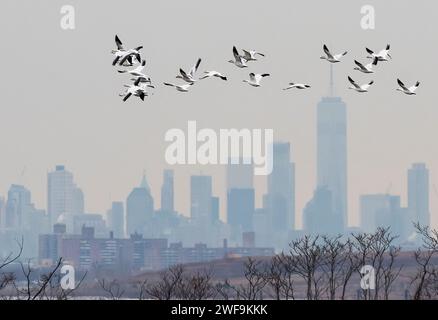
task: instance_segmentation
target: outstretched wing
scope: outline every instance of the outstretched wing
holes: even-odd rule
[[[354,61],[354,62],[359,68],[364,69],[365,69],[364,65],[359,62],[355,60]]]
[[[368,48],[366,48],[366,51],[371,55],[375,54],[374,53],[373,51]]]
[[[233,54],[236,61],[238,61],[240,58],[239,54],[236,47],[234,45],[233,47]]]
[[[121,41],[117,35],[115,35],[115,39],[116,45],[119,51],[120,50],[124,50],[123,45]]]
[[[403,90],[408,91],[409,91],[408,89],[403,82],[399,79],[397,79],[397,81],[399,85]]]
[[[333,59],[333,56],[326,45],[324,43],[323,49],[325,53],[328,57],[328,58]]]
[[[201,62],[201,58],[199,58],[196,63],[192,68],[190,72],[190,75],[193,77],[197,70]]]
[[[163,84],[167,86],[175,87],[175,85],[173,84],[164,82]]]
[[[348,75],[348,79],[351,84],[358,89],[360,89],[360,86],[349,76]]]

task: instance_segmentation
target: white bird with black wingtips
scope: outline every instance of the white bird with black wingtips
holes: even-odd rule
[[[244,53],[243,56],[241,54],[241,58],[242,58],[249,62],[250,61],[257,61],[257,60],[256,56],[260,56],[264,57],[265,55],[265,54],[258,52],[254,50],[246,50],[242,49],[243,53]]]
[[[323,59],[328,61],[332,63],[337,63],[341,62],[341,58],[346,55],[347,55],[348,52],[346,51],[343,53],[334,55],[329,51],[328,47],[324,44],[323,49],[326,55],[327,56],[321,56],[320,59]]]
[[[189,73],[187,73],[182,69],[180,67],[180,75],[177,75],[176,78],[182,79],[186,82],[190,84],[194,84],[197,81],[194,76],[197,71],[199,66],[201,62],[201,58],[200,57],[192,68]]]
[[[290,83],[288,84],[290,85],[282,90],[297,89],[303,90],[306,89],[311,88],[311,86],[307,84],[294,83]]]
[[[190,87],[195,83],[190,83],[182,85],[178,85],[170,83],[164,82],[163,84],[167,86],[175,87],[177,91],[182,92],[188,92]]]
[[[113,66],[117,64],[119,61],[119,65],[122,65],[133,64],[132,57],[135,57],[139,63],[141,60],[140,51],[143,47],[144,46],[140,46],[133,49],[128,50],[124,49],[124,47],[121,41],[117,35],[115,37],[116,47],[117,45],[117,50],[112,50],[111,53],[116,56],[115,57],[112,64]]]
[[[364,93],[368,92],[368,89],[373,85],[374,81],[372,81],[366,84],[360,85],[357,84],[352,78],[348,76],[348,81],[353,85],[348,88],[351,89],[352,89],[360,93]]]
[[[118,70],[119,73],[126,73],[139,78],[143,78],[150,81],[150,77],[142,72],[145,67],[146,63],[146,62],[144,59],[141,64],[134,69],[130,70]]]
[[[205,71],[203,76],[199,78],[201,79],[200,80],[212,77],[216,77],[221,79],[225,81],[227,81],[227,77],[220,73],[216,71]]]
[[[243,80],[243,82],[245,82],[254,87],[260,87],[261,85],[261,80],[265,77],[267,77],[271,75],[269,74],[257,74],[251,73],[249,74],[250,78],[249,80]]]
[[[407,95],[416,95],[416,92],[415,92],[420,85],[420,82],[417,81],[416,84],[408,88],[409,87],[406,87],[404,83],[399,79],[397,79],[397,81],[400,87],[395,90],[400,91],[406,94]]]
[[[125,93],[119,95],[120,97],[124,97],[123,99],[124,103],[126,101],[133,95],[139,97],[143,102],[145,96],[148,96],[148,93],[146,91],[146,86],[139,85],[140,83],[140,79],[138,79],[131,85],[125,85],[123,86],[127,88],[125,92]]]
[[[393,58],[392,57],[389,53],[390,47],[390,45],[388,44],[385,49],[382,50],[378,53],[377,54],[373,51],[368,48],[366,48],[366,52],[367,51],[369,55],[367,58],[374,59],[374,58],[378,58],[379,61],[390,61],[388,60]]]
[[[366,65],[364,65],[361,63],[355,60],[354,59],[354,63],[358,66],[353,69],[356,70],[357,70],[363,73],[369,74],[374,73],[373,67],[376,66],[377,66],[378,62],[379,61],[377,57],[375,57],[373,62]]]
[[[236,47],[234,46],[233,45],[233,50],[234,60],[230,60],[227,62],[231,63],[240,68],[247,68],[247,60],[243,58],[242,57],[238,52]]]

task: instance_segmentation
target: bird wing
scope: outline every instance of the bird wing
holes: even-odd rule
[[[115,40],[118,50],[124,50],[123,45],[121,41],[117,35],[115,36]]]
[[[271,75],[266,73],[265,74],[261,74],[261,77],[267,77]]]
[[[265,54],[259,52],[255,52],[255,55],[259,55],[263,57],[265,57]]]
[[[333,56],[326,45],[324,43],[323,49],[325,53],[328,57],[332,59],[333,57]]]
[[[369,54],[373,55],[375,53],[373,51],[368,48],[366,48],[366,50]]]
[[[400,87],[405,91],[409,91],[409,90],[405,85],[400,79],[397,79],[397,81]]]
[[[252,56],[251,52],[250,52],[246,50],[242,49],[242,50],[244,53],[244,58],[248,60],[249,58],[250,60]]]
[[[180,73],[183,77],[184,78],[188,79],[189,78],[187,74],[184,70],[180,68]]]
[[[167,86],[170,86],[175,87],[175,85],[173,84],[164,82],[163,84]]]
[[[240,58],[239,54],[236,47],[234,45],[233,47],[233,54],[236,61],[238,61]]]
[[[359,62],[355,60],[354,61],[354,62],[358,67],[362,69],[366,69],[363,64],[362,64]]]
[[[362,89],[361,88],[349,75],[348,78],[348,79],[351,84],[358,89]]]
[[[369,83],[362,86],[362,89],[366,90],[371,87],[372,84],[373,86],[374,81],[373,81],[369,82]]]
[[[390,44],[387,44],[386,49],[388,52],[390,49]]]
[[[201,62],[201,58],[199,58],[196,63],[192,68],[190,72],[190,75],[193,77],[197,70]]]
[[[124,97],[123,101],[125,102],[132,94],[133,93],[127,93]]]

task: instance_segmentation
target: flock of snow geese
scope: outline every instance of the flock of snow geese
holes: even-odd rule
[[[132,96],[139,97],[142,101],[148,94],[148,90],[156,88],[152,84],[151,78],[143,72],[147,61],[141,59],[140,50],[144,47],[140,46],[132,49],[125,49],[117,34],[115,38],[117,49],[110,51],[114,55],[113,66],[117,65],[126,68],[123,70],[118,70],[119,73],[130,75],[132,83],[123,85],[126,89],[120,96],[125,101]],[[227,77],[218,71],[205,71],[203,75],[198,78],[196,76],[199,67],[201,63],[200,57],[188,73],[180,67],[179,74],[175,77],[185,82],[182,84],[176,84],[168,82],[164,82],[163,84],[170,87],[174,87],[178,92],[188,92],[190,88],[199,80],[215,77],[227,82]],[[372,61],[367,64],[363,64],[356,60],[354,62],[356,66],[354,69],[365,74],[371,74],[375,72],[374,69],[379,62],[386,62],[393,58],[390,54],[390,44],[386,48],[377,53],[367,48],[368,58]],[[254,50],[242,50],[241,54],[234,45],[233,50],[233,58],[229,62],[239,68],[248,68],[248,62],[257,61],[259,57],[265,57],[264,54]],[[319,57],[331,63],[339,63],[347,55],[348,51],[338,54],[333,54],[325,44],[323,48],[325,55]],[[268,73],[258,74],[251,72],[248,79],[242,81],[253,87],[260,87],[262,79],[271,75]],[[366,93],[374,83],[374,81],[360,85],[349,76],[348,79],[352,86],[348,88],[360,93]],[[416,95],[416,91],[420,84],[420,81],[408,88],[400,79],[396,79],[400,88],[396,89],[407,95]],[[312,87],[308,84],[291,82],[282,90],[297,89],[304,90]]]

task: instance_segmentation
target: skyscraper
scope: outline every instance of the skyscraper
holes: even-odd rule
[[[374,194],[372,195],[362,195],[360,198],[360,224],[362,231],[370,233],[375,232],[378,227],[391,227],[391,231],[398,236],[401,237],[403,232],[402,228],[403,224],[402,210],[400,206],[400,197],[387,194]]]
[[[295,165],[291,162],[290,149],[290,143],[279,143],[281,142],[273,144],[273,171],[268,177],[268,191],[266,199],[267,199],[268,211],[272,218],[272,227],[275,232],[285,232],[295,228]]]
[[[340,97],[333,96],[333,80],[331,80],[331,96],[322,98],[317,107],[317,187],[326,187],[331,192],[332,200],[333,210],[340,213],[343,219],[342,224],[344,229],[348,222],[347,191],[347,128],[346,105]]]
[[[23,186],[12,184],[8,192],[8,196],[6,205],[5,216],[5,227],[9,229],[13,229],[15,230],[22,229],[28,220],[30,212],[33,208],[31,204],[31,195],[30,191]]]
[[[47,200],[48,208],[48,212],[50,227],[54,225],[61,214],[68,215],[74,214],[75,208],[81,208],[80,197],[77,192],[73,179],[73,174],[67,171],[63,165],[57,165],[55,171],[49,172],[48,175],[48,202]],[[82,207],[83,209],[83,202]]]
[[[239,159],[237,164],[233,164],[230,158],[227,167],[227,190],[234,189],[249,189],[253,188],[254,169],[252,164],[247,164],[243,163],[243,159]]]
[[[163,184],[161,188],[161,210],[163,211],[170,212],[174,212],[174,174],[173,170],[164,170],[163,175]]]
[[[136,233],[144,235],[148,219],[152,217],[154,209],[153,199],[151,195],[149,187],[145,176],[144,175],[141,183],[140,187],[134,188],[129,195],[126,202],[126,227],[128,236],[132,235]]]
[[[430,226],[429,195],[429,171],[424,163],[415,163],[408,171],[408,209],[410,221],[411,223],[418,222],[423,226]]]
[[[112,202],[112,206],[110,210],[108,210],[108,227],[110,231],[113,231],[115,239],[116,238],[124,238],[124,211],[123,202]]]
[[[228,189],[227,200],[227,222],[231,227],[233,232],[238,234],[234,234],[235,237],[240,237],[241,232],[253,231],[253,218],[255,210],[255,202],[254,189],[240,189],[234,188],[229,190]]]
[[[304,224],[304,229],[307,233],[314,234],[323,234],[336,235],[343,232],[342,220],[343,218],[340,213],[334,210],[332,192],[325,186],[323,187],[318,187],[314,193],[313,197],[307,204],[304,210],[303,216]]]
[[[212,220],[212,212],[211,208],[212,200],[212,176],[196,175],[191,177],[191,218],[196,222],[202,225],[210,224]]]

